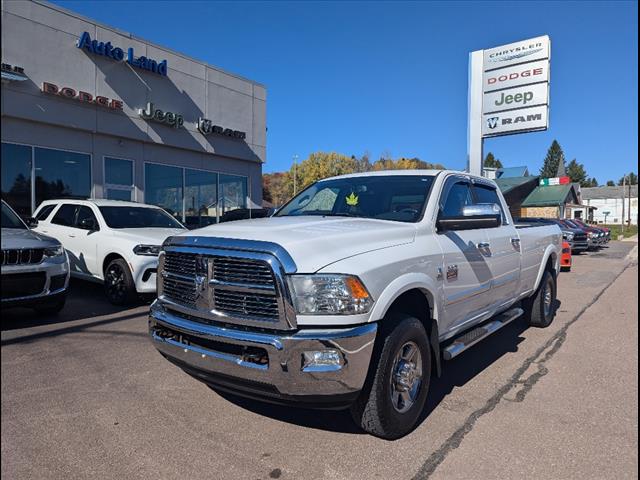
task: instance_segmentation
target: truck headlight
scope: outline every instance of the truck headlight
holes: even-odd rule
[[[146,245],[140,244],[142,245],[137,245],[133,248],[133,252],[137,255],[150,256],[158,256],[161,248],[161,246],[157,245]]]
[[[574,233],[572,232],[565,232],[563,236],[567,241],[572,241],[574,238]]]
[[[47,257],[54,257],[64,255],[65,250],[63,246],[61,245],[57,245],[59,246],[48,247],[44,249],[44,256]]]
[[[337,274],[316,274],[314,275],[293,275],[288,277],[294,303],[297,313],[312,315],[350,315],[367,313],[373,304],[373,300],[363,284],[356,276]]]

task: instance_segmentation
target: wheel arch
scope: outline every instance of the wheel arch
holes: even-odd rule
[[[381,318],[382,331],[388,330],[393,326],[386,322],[384,318],[389,318],[389,312],[401,313],[415,317],[422,322],[428,335],[437,375],[441,376],[441,361],[438,324],[439,312],[435,286],[430,278],[422,274],[409,274],[395,280],[384,291],[377,303],[373,318]]]
[[[543,258],[543,261],[541,262],[536,280],[533,291],[535,292],[539,286],[545,271],[551,271],[556,277],[558,272],[558,268],[559,256],[557,250],[554,245],[551,245],[546,248]]]

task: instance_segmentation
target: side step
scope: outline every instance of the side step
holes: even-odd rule
[[[520,308],[513,308],[496,316],[488,323],[482,326],[472,330],[459,337],[452,343],[443,350],[443,356],[445,360],[450,360],[485,338],[511,322],[521,316],[525,312]]]

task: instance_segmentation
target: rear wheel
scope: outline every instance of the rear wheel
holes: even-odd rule
[[[104,283],[105,294],[110,303],[117,305],[125,305],[134,301],[136,297],[136,291],[132,276],[127,264],[123,259],[119,258],[111,261],[105,270]]]
[[[372,361],[377,362],[371,365],[370,376],[360,396],[351,407],[351,413],[355,422],[367,432],[384,439],[394,439],[404,436],[413,429],[424,407],[429,388],[431,371],[431,354],[429,340],[423,325],[418,319],[405,315],[387,320],[397,325],[382,341],[380,352]]]
[[[555,315],[555,306],[557,290],[555,274],[547,269],[543,276],[539,287],[534,295],[523,301],[523,305],[525,313],[525,317],[528,321],[529,325],[542,328],[548,327],[552,322]]]

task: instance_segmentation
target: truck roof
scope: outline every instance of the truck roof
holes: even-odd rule
[[[452,170],[421,169],[420,169],[411,169],[407,170],[390,170],[372,171],[348,174],[331,177],[322,180],[324,180],[371,176],[388,176],[392,175],[397,176],[435,176],[439,174],[460,174],[476,178],[482,178],[486,180],[486,178],[472,175],[467,172]]]

